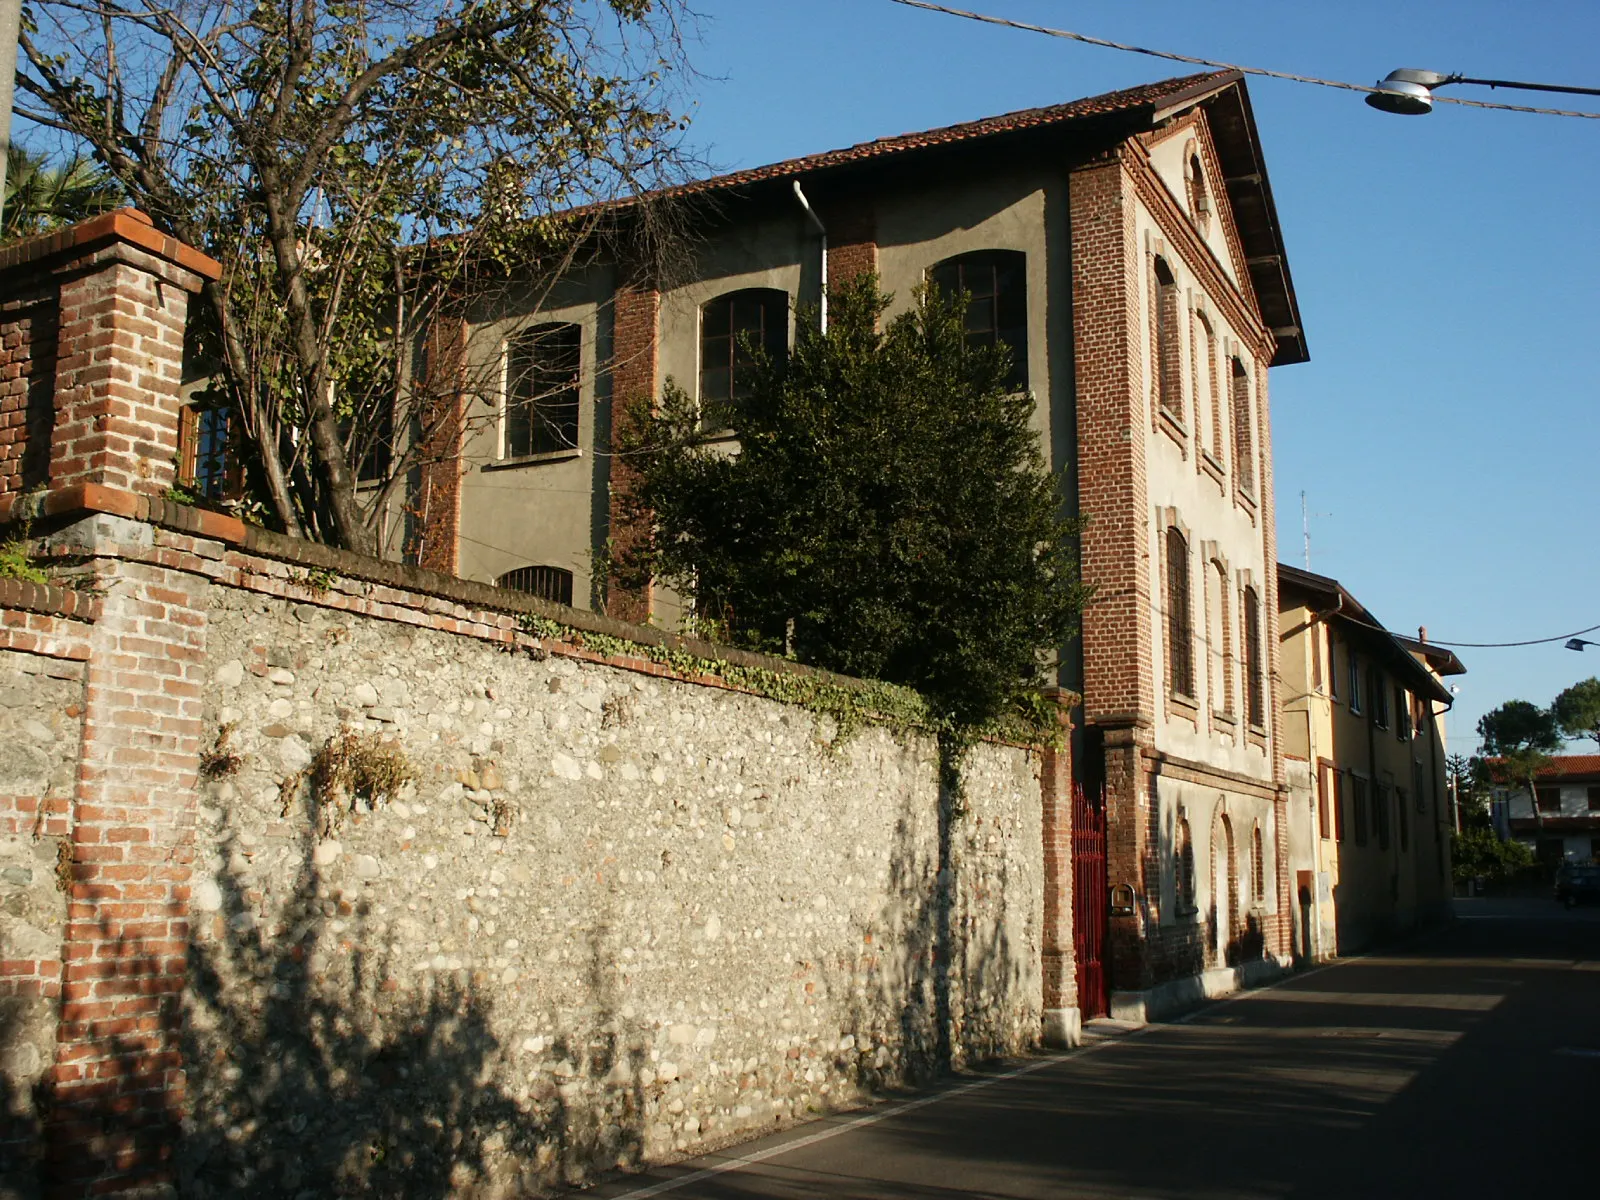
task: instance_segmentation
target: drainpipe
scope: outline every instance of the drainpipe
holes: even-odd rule
[[[828,237],[826,228],[813,209],[804,193],[800,181],[795,179],[792,184],[794,193],[807,217],[821,239],[820,268],[820,296],[819,317],[821,332],[826,333],[828,326]]]

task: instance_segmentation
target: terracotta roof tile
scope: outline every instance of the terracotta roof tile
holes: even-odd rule
[[[1239,79],[1239,72],[1227,70],[1175,78],[1050,106],[1028,109],[935,129],[876,139],[846,148],[823,152],[684,184],[669,191],[678,195],[731,188],[865,161],[905,151],[972,140],[999,134],[1058,125],[1081,119],[1133,111],[1143,107],[1153,107]]]
[[[1568,778],[1589,775],[1600,775],[1600,754],[1555,755],[1551,765],[1538,772],[1538,778]]]

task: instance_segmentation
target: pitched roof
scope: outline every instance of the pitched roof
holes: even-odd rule
[[[1538,779],[1555,778],[1574,778],[1593,775],[1600,775],[1600,754],[1554,755],[1552,762],[1536,774]]]
[[[1033,108],[938,128],[876,139],[844,148],[808,155],[684,184],[670,190],[670,194],[683,195],[737,187],[768,180],[783,179],[862,162],[907,151],[969,141],[1005,133],[1046,128],[1094,117],[1156,110],[1199,97],[1222,86],[1243,79],[1239,71],[1226,70],[1176,78],[1081,99],[1057,105]]]
[[[1408,675],[1416,691],[1447,705],[1453,704],[1454,696],[1435,676],[1414,657],[1406,643],[1410,641],[1392,633],[1337,580],[1279,562],[1277,566],[1280,594],[1297,590],[1319,599],[1328,606],[1322,616],[1329,620],[1338,621],[1350,635],[1362,641],[1385,658],[1393,668]],[[1452,658],[1459,667],[1459,659]]]
[[[1225,70],[1179,77],[1050,106],[1027,109],[973,121],[889,137],[677,185],[659,193],[664,197],[693,197],[806,177],[848,172],[919,152],[1110,122],[1122,136],[1154,127],[1171,114],[1193,104],[1207,104],[1212,132],[1263,321],[1277,341],[1272,366],[1307,361],[1309,355],[1280,228],[1242,72]]]

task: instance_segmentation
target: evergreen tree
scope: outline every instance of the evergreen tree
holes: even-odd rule
[[[640,472],[628,500],[653,529],[623,565],[654,574],[690,595],[721,636],[830,669],[914,686],[957,725],[974,725],[997,716],[1039,680],[1054,651],[1073,635],[1086,594],[1077,580],[1072,544],[1076,525],[1064,516],[1061,480],[1045,468],[1029,395],[1007,391],[1008,351],[967,345],[960,303],[921,293],[912,309],[881,325],[890,300],[870,275],[830,291],[827,332],[803,315],[793,353],[784,363],[760,360],[752,391],[729,412],[705,413],[671,380],[657,410],[635,403],[629,451]],[[738,452],[707,443],[702,430],[722,426],[738,434]]]

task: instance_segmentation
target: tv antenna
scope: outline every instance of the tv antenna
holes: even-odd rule
[[[1300,490],[1300,500],[1302,520],[1304,569],[1309,572],[1311,568],[1311,544],[1310,521],[1313,516],[1319,518],[1334,516],[1331,512],[1326,513],[1322,512],[1312,513],[1308,511],[1306,490]]]

